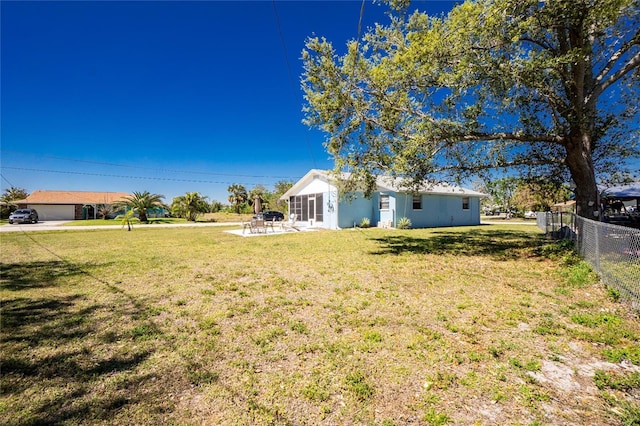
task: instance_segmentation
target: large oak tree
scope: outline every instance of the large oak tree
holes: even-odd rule
[[[499,169],[514,169],[524,176],[547,176],[574,181],[578,215],[595,218],[599,203],[597,179],[618,171],[625,159],[638,156],[638,110],[640,50],[640,0],[469,0],[453,8],[447,16],[433,17],[410,9],[406,0],[390,0],[390,23],[369,28],[360,40],[349,41],[345,55],[338,55],[331,42],[321,38],[308,38],[303,54],[304,70],[302,85],[305,95],[305,122],[327,133],[326,147],[336,162],[336,170],[351,170],[354,181],[371,191],[376,173],[389,173],[416,182],[425,179],[463,178]]]

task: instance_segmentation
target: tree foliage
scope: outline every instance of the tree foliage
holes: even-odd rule
[[[286,208],[288,207],[288,203],[286,201],[280,200],[280,197],[290,189],[294,184],[294,182],[282,180],[275,183],[274,190],[270,195],[269,207],[282,212],[286,212]]]
[[[28,192],[24,189],[13,186],[4,190],[2,196],[0,196],[0,217],[6,218],[18,207],[13,201],[20,200],[27,198]]]
[[[503,212],[511,212],[513,208],[513,199],[519,184],[519,179],[512,177],[506,177],[489,182],[486,186],[488,191],[494,203],[500,207]]]
[[[529,179],[521,181],[517,187],[512,200],[513,204],[520,210],[543,211],[550,211],[554,204],[568,201],[570,197],[570,191],[569,187],[561,182],[548,179]]]
[[[336,161],[336,170],[351,170],[354,182],[372,191],[375,181],[371,175],[386,173],[407,178],[408,183],[429,179],[461,179],[502,169],[513,169],[525,177],[544,176],[575,182],[578,213],[592,218],[599,202],[596,178],[618,172],[625,159],[638,156],[638,106],[640,51],[640,11],[639,0],[468,0],[452,9],[447,16],[433,17],[418,11],[409,14],[408,1],[391,1],[390,24],[371,27],[361,39],[348,42],[346,53],[340,57],[330,41],[315,37],[308,39],[303,53],[304,71],[302,85],[305,95],[305,123],[327,132],[326,148]]]
[[[209,211],[210,207],[206,197],[197,192],[188,192],[184,195],[173,198],[170,210],[176,216],[185,218],[189,221],[195,222],[200,215]]]
[[[227,192],[228,190],[229,194],[228,200],[234,208],[235,213],[239,214],[242,206],[244,204],[248,201],[248,194],[246,189],[243,185],[239,184],[233,184],[228,187]]]
[[[158,194],[152,194],[147,191],[142,192],[133,192],[131,196],[125,197],[123,201],[115,203],[117,206],[130,208],[133,211],[138,214],[139,221],[144,223],[148,222],[148,211],[155,208],[164,208],[166,207],[162,200],[165,196]]]
[[[11,186],[13,187],[8,188],[4,190],[2,195],[0,198],[2,202],[9,203],[16,200],[21,200],[27,198],[28,192],[24,189]]]
[[[214,200],[210,202],[209,210],[212,214],[213,213],[219,212],[223,210],[224,206],[225,205],[221,202],[216,200]]]
[[[483,185],[482,191],[487,193],[490,197],[488,202],[490,210],[496,207],[505,212],[522,213],[528,210],[535,211],[550,211],[554,204],[567,201],[570,195],[570,191],[568,187],[561,182],[557,180],[546,178],[530,178],[504,177],[502,178],[493,180]]]

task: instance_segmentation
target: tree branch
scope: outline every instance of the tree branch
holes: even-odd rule
[[[605,68],[596,78],[599,83],[594,86],[594,91],[585,98],[585,102],[587,105],[595,103],[598,98],[605,90],[632,70],[640,65],[640,52],[638,52],[625,64],[619,70],[608,77],[605,78],[606,73],[610,71],[613,65],[612,61],[614,61],[620,57],[624,52],[617,51],[614,55]],[[619,55],[614,60],[614,58],[618,53]]]
[[[482,141],[505,140],[527,143],[534,142],[544,142],[553,143],[564,146],[565,142],[566,142],[565,137],[556,135],[535,135],[518,133],[508,132],[487,133],[473,132],[471,134],[465,135],[458,139],[461,141]]]

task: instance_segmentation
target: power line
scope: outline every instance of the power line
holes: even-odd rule
[[[250,185],[254,185],[257,183],[219,181],[215,181],[191,179],[172,178],[155,176],[154,177],[136,176],[117,175],[113,174],[84,172],[71,171],[55,170],[30,168],[18,167],[2,167],[5,169],[50,173],[82,175],[129,179],[152,180],[163,181],[184,182],[195,183],[218,184],[230,185],[235,184]]]
[[[257,175],[230,174],[188,170],[166,169],[120,164],[116,163],[85,160],[47,155],[22,152],[18,151],[4,150],[0,150],[2,153],[14,153],[32,155],[43,158],[47,158],[82,163],[96,165],[101,165],[115,167],[128,168],[142,170],[146,170],[158,172],[165,172],[178,173],[193,174],[219,176],[249,178],[287,179],[298,179],[297,177],[291,176],[279,176]],[[11,167],[3,167],[7,169]]]
[[[352,71],[351,79],[353,79],[355,72],[359,55],[360,40],[362,25],[363,16],[364,14],[365,0],[362,0],[358,24],[356,43],[356,48],[354,64]]]
[[[9,186],[13,188],[14,187],[15,187],[11,182],[0,173],[0,177],[9,184]]]
[[[288,73],[289,79],[294,101],[297,99],[295,85],[293,75],[288,57],[286,46],[276,6],[276,1],[272,0],[273,9],[277,28],[281,42],[282,47],[286,65]],[[307,134],[305,132],[305,139],[313,165],[313,168],[317,168],[310,141]]]

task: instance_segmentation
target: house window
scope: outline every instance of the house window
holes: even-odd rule
[[[388,210],[389,208],[389,195],[387,194],[380,194],[379,205],[380,210]]]
[[[469,197],[463,197],[462,200],[462,209],[465,210],[469,210]]]
[[[413,210],[421,210],[422,208],[422,196],[420,195],[414,195],[413,198]]]

